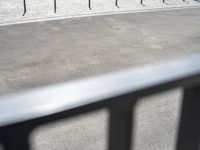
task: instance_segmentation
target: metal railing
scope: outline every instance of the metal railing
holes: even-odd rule
[[[138,68],[97,77],[62,84],[38,89],[23,93],[0,97],[0,140],[3,144],[6,150],[26,150],[30,149],[28,138],[32,130],[39,125],[74,116],[86,112],[102,108],[108,108],[110,113],[109,126],[109,150],[130,150],[131,146],[132,126],[134,125],[132,113],[136,102],[142,97],[164,91],[170,89],[180,87],[184,89],[184,92],[179,130],[177,140],[177,150],[198,150],[199,146],[200,130],[200,54],[183,59],[160,64],[152,66],[150,65],[142,68]]]
[[[25,15],[27,11],[26,0],[23,0],[23,15],[21,16],[24,16]],[[54,8],[54,13],[58,12],[57,11],[57,0],[53,0],[54,5],[53,10]],[[92,9],[92,4],[91,0],[88,0],[88,7],[91,11]],[[120,8],[119,4],[119,0],[115,0],[115,3],[114,3],[117,8]],[[145,6],[143,0],[140,0],[140,4],[143,6]],[[162,2],[165,4],[169,4],[165,1],[167,0],[162,0]],[[187,0],[182,0],[184,2]]]

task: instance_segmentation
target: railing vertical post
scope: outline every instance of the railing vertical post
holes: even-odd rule
[[[115,0],[115,6],[119,8],[118,1],[119,0]]]
[[[133,107],[133,103],[126,103],[122,101],[122,103],[113,104],[110,108],[110,112],[109,137],[109,150],[130,150],[131,148],[131,143],[132,127]]]
[[[200,86],[196,87],[184,88],[184,93],[182,105],[181,115],[179,129],[178,137],[177,141],[177,145],[176,150],[199,150],[200,130],[200,116],[199,118],[200,110]]]
[[[57,9],[57,2],[58,1],[54,0],[54,13],[56,13]]]
[[[26,9],[26,0],[23,0],[23,5],[24,9],[23,16],[25,15],[27,10]]]
[[[19,128],[11,127],[13,128],[8,128],[5,130],[4,128],[4,130],[0,132],[1,136],[0,139],[5,149],[6,150],[30,150],[29,139],[29,130],[26,130],[26,128]]]
[[[88,6],[90,10],[92,9],[91,6],[91,0],[88,0]]]

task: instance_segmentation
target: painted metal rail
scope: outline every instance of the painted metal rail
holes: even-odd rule
[[[83,113],[101,108],[108,108],[110,112],[109,127],[109,150],[130,150],[131,148],[132,126],[134,125],[132,113],[136,102],[142,97],[179,87],[183,88],[184,93],[182,107],[181,117],[179,125],[179,131],[177,139],[177,150],[198,150],[199,147],[200,131],[200,59],[200,54],[186,58],[154,65],[149,65],[145,67],[132,69],[105,75],[52,86],[16,94],[0,97],[0,142],[2,142],[6,150],[29,150],[30,148],[28,137],[32,130],[39,125],[74,116]]]

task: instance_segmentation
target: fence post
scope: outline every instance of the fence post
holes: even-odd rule
[[[176,150],[199,150],[200,130],[200,116],[199,118],[200,112],[200,86],[195,86],[197,87],[188,87],[184,89],[184,93],[182,105],[181,116],[179,126],[178,138],[177,141]]]

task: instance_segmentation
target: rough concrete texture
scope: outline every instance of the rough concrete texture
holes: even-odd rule
[[[200,51],[200,9],[198,8],[194,9],[173,10],[143,13],[136,13],[78,18],[70,19],[13,25],[0,27],[0,93],[4,94],[64,81],[101,74],[130,67],[173,59],[195,53]],[[181,94],[181,90],[179,89],[152,97],[143,99],[138,105],[136,113],[134,115],[137,121],[136,128],[136,137],[135,146],[137,150],[172,150],[174,146],[175,135],[177,130],[177,121]],[[53,124],[38,128],[31,136],[33,149],[46,150],[62,150],[66,149],[85,150],[103,150],[106,146],[106,131],[108,115],[105,110],[84,116],[81,116]]]
[[[88,9],[88,0],[57,0],[57,12],[58,13],[54,14],[54,0],[26,0],[27,9],[27,13],[23,17],[23,0],[0,0],[0,25],[13,23],[20,22],[34,21],[44,19],[53,19],[57,18],[77,16],[92,15],[106,13],[118,13],[126,11],[145,11],[153,9],[173,8],[176,7],[183,7],[200,6],[198,0],[187,0],[184,2],[181,0],[166,0],[166,3],[163,3],[162,0],[143,0],[144,5],[140,5],[140,0],[118,0],[119,8],[115,6],[115,0],[91,0],[91,4],[92,10]]]

